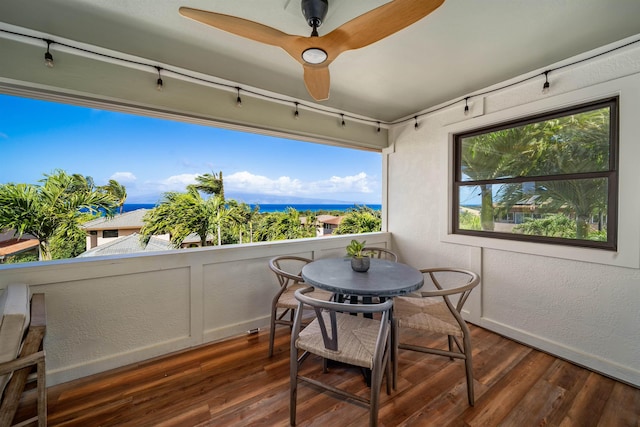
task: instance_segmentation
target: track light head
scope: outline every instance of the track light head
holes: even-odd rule
[[[236,105],[237,108],[242,108],[242,101],[240,95],[240,88],[238,87],[236,87],[237,92]]]
[[[157,66],[154,68],[156,68],[158,75],[158,77],[156,83],[156,89],[161,92],[162,91],[163,91],[164,86],[163,81],[161,77],[161,68]]]
[[[45,61],[45,65],[49,68],[53,68],[54,66],[54,62],[52,54],[50,52],[50,44],[53,42],[50,40],[45,40],[47,44],[47,50],[44,55]]]
[[[545,78],[545,82],[543,85],[542,93],[544,94],[548,94],[550,89],[550,84],[548,80],[548,73],[551,71],[546,71],[544,72]]]

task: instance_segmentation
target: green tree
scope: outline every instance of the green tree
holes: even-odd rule
[[[215,232],[215,224],[212,219],[214,214],[213,204],[202,198],[199,192],[193,187],[188,187],[187,192],[183,193],[177,192],[168,192],[163,195],[163,199],[157,206],[146,213],[143,219],[144,225],[140,231],[142,241],[147,245],[152,235],[169,234],[174,247],[179,248],[181,244],[190,234],[195,233],[200,237],[202,246],[207,246],[207,238]]]
[[[536,162],[532,162],[523,174],[534,177],[585,173],[606,171],[609,167],[609,108],[605,108],[547,121],[545,138],[541,138],[532,142],[531,151],[536,153]],[[507,209],[525,198],[536,204],[538,211],[553,213],[561,211],[575,219],[575,239],[588,240],[591,233],[589,225],[590,218],[606,210],[607,200],[607,180],[602,178],[560,179],[543,180],[535,186],[525,191],[522,185],[503,185],[499,196],[504,209]]]
[[[550,215],[544,218],[538,219],[531,219],[527,218],[523,224],[519,224],[514,227],[514,232],[520,232],[524,234],[544,236],[564,238],[575,238],[576,234],[576,223],[565,215],[559,214],[554,215]]]
[[[550,131],[545,126],[536,123],[529,125],[501,130],[465,138],[462,143],[462,174],[473,180],[485,180],[526,175],[528,170],[536,165],[541,154],[533,148],[538,140]],[[480,184],[481,205],[480,218],[482,230],[492,231],[494,227],[494,197],[492,184]]]
[[[481,225],[480,216],[475,213],[476,212],[471,212],[467,210],[462,210],[459,215],[460,228],[466,230],[480,230],[482,229]]]
[[[80,228],[75,227],[66,230],[60,233],[56,233],[51,240],[50,247],[52,259],[65,259],[74,258],[86,251],[86,231]],[[85,213],[78,218],[79,224],[83,224],[94,219],[98,216],[97,214]]]
[[[268,241],[294,239],[312,237],[316,236],[315,222],[312,217],[307,217],[307,221],[303,224],[299,212],[295,209],[290,207],[284,212],[276,212],[264,214],[254,232],[254,240],[259,241]]]
[[[14,255],[8,256],[5,260],[5,264],[13,264],[31,262],[35,262],[39,260],[38,255],[31,252],[25,252],[27,253],[22,253]]]
[[[208,199],[208,202],[212,201],[213,206],[212,206],[214,214],[213,219],[216,228],[217,242],[218,245],[222,245],[223,226],[228,226],[232,227],[240,222],[243,218],[238,213],[238,211],[236,207],[226,204],[224,198],[221,196],[216,195]]]
[[[586,113],[565,117],[559,120],[559,130],[557,136],[558,143],[547,148],[545,169],[555,171],[569,173],[582,173],[609,170],[609,116],[607,108]],[[589,220],[594,213],[605,210],[607,202],[607,180],[595,178],[588,179],[552,181],[546,182],[538,190],[549,209],[559,210],[563,208],[573,213],[575,219],[577,239],[588,239],[589,231]]]
[[[342,220],[335,232],[335,234],[353,234],[380,231],[381,229],[381,219],[379,211],[375,211],[370,208],[365,206],[361,206],[349,210]]]
[[[110,195],[96,190],[92,179],[78,175],[70,175],[60,169],[40,181],[41,185],[7,183],[0,185],[0,229],[13,229],[18,237],[29,233],[39,240],[40,260],[52,260],[51,241],[56,235],[61,236],[76,233],[83,220],[83,214],[87,212],[94,213],[101,209],[105,211],[107,215],[112,215],[117,202]]]
[[[532,187],[520,183],[502,184],[496,192],[490,184],[479,184],[482,203],[480,215],[482,230],[493,230],[493,221],[495,214],[494,197],[503,213],[524,200],[535,205],[540,212],[564,212],[576,218],[576,238],[585,239],[590,234],[588,222],[591,216],[606,209],[607,179],[567,179],[561,176],[557,179],[545,178],[567,174],[577,174],[608,170],[609,134],[609,108],[602,109],[566,116],[465,138],[462,143],[462,174],[474,180],[490,180],[519,177],[531,177],[531,181],[538,183]]]
[[[126,188],[121,184],[115,180],[110,179],[107,185],[100,187],[101,190],[107,192],[105,193],[111,194],[113,198],[117,201],[117,207],[119,208],[119,212],[122,213],[123,211],[123,206],[126,200],[127,196]]]
[[[236,220],[234,208],[227,206],[221,196],[215,195],[208,198],[203,198],[196,186],[188,186],[186,192],[169,192],[164,194],[163,199],[156,207],[148,212],[143,219],[144,225],[141,230],[141,239],[146,244],[153,235],[169,233],[172,244],[178,249],[185,238],[194,233],[200,237],[202,246],[207,246],[209,236],[216,236],[217,245],[222,245],[223,227],[232,223]]]
[[[229,200],[227,204],[235,210],[234,220],[232,224],[233,232],[237,236],[237,243],[243,243],[248,235],[249,244],[253,242],[253,230],[254,224],[260,216],[259,213],[259,206],[255,206],[253,209],[247,204],[243,202],[239,203],[235,200]]]

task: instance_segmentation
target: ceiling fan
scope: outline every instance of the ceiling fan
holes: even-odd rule
[[[329,64],[343,52],[367,46],[399,31],[425,17],[441,5],[445,0],[394,0],[355,18],[325,35],[320,36],[317,30],[322,24],[328,9],[328,0],[301,0],[302,12],[312,30],[310,37],[287,34],[274,28],[238,17],[186,7],[180,7],[179,11],[181,15],[236,35],[267,44],[280,47],[302,65],[304,70],[304,82],[309,93],[314,99],[319,101],[328,99],[330,84]]]

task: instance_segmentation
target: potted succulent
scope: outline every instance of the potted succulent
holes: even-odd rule
[[[363,252],[365,245],[366,241],[360,242],[354,239],[350,243],[346,248],[347,254],[351,259],[351,266],[354,271],[359,272],[365,272],[369,270],[370,264],[370,259],[369,255]]]

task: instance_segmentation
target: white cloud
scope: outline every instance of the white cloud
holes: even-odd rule
[[[108,179],[112,179],[117,181],[121,183],[130,183],[134,182],[138,179],[137,178],[133,173],[129,172],[116,172]]]
[[[6,133],[0,132],[0,139],[9,139],[9,137]]]
[[[317,198],[325,198],[329,195],[333,198],[341,200],[366,200],[365,195],[374,195],[379,189],[379,183],[373,178],[363,172],[350,176],[332,176],[327,179],[307,182],[287,176],[273,178],[254,174],[247,171],[243,171],[224,176],[225,193],[248,193],[278,196],[283,196]],[[188,185],[196,183],[195,177],[202,173],[174,175],[160,181],[147,181],[141,185],[131,186],[131,194],[160,194],[173,191],[184,192]]]
[[[246,171],[234,173],[223,177],[224,181],[225,191],[235,191],[242,192],[261,193],[279,195],[288,195],[305,194],[304,185],[300,180],[284,176],[276,179],[271,179],[267,177],[252,174]]]
[[[175,175],[159,181],[146,181],[140,185],[137,185],[131,194],[154,194],[159,195],[166,192],[185,192],[188,185],[195,184],[196,182],[195,177],[202,174],[182,174],[178,175]]]
[[[163,188],[163,191],[185,191],[187,186],[192,184],[196,184],[196,180],[195,177],[202,174],[182,174],[171,176],[158,184]]]
[[[328,193],[332,194],[341,193],[373,193],[372,187],[373,183],[366,173],[362,172],[356,175],[343,177],[333,176],[326,180],[314,181],[306,183],[298,179],[294,179],[284,176],[274,179],[263,176],[251,174],[250,172],[244,171],[229,175],[224,177],[225,190],[231,192],[235,191],[240,192],[262,193],[276,195],[315,196],[321,197]]]
[[[373,192],[371,187],[373,183],[366,173],[361,172],[356,175],[343,177],[333,176],[328,180],[314,183],[318,191],[328,192],[329,193],[344,192],[367,193]]]

